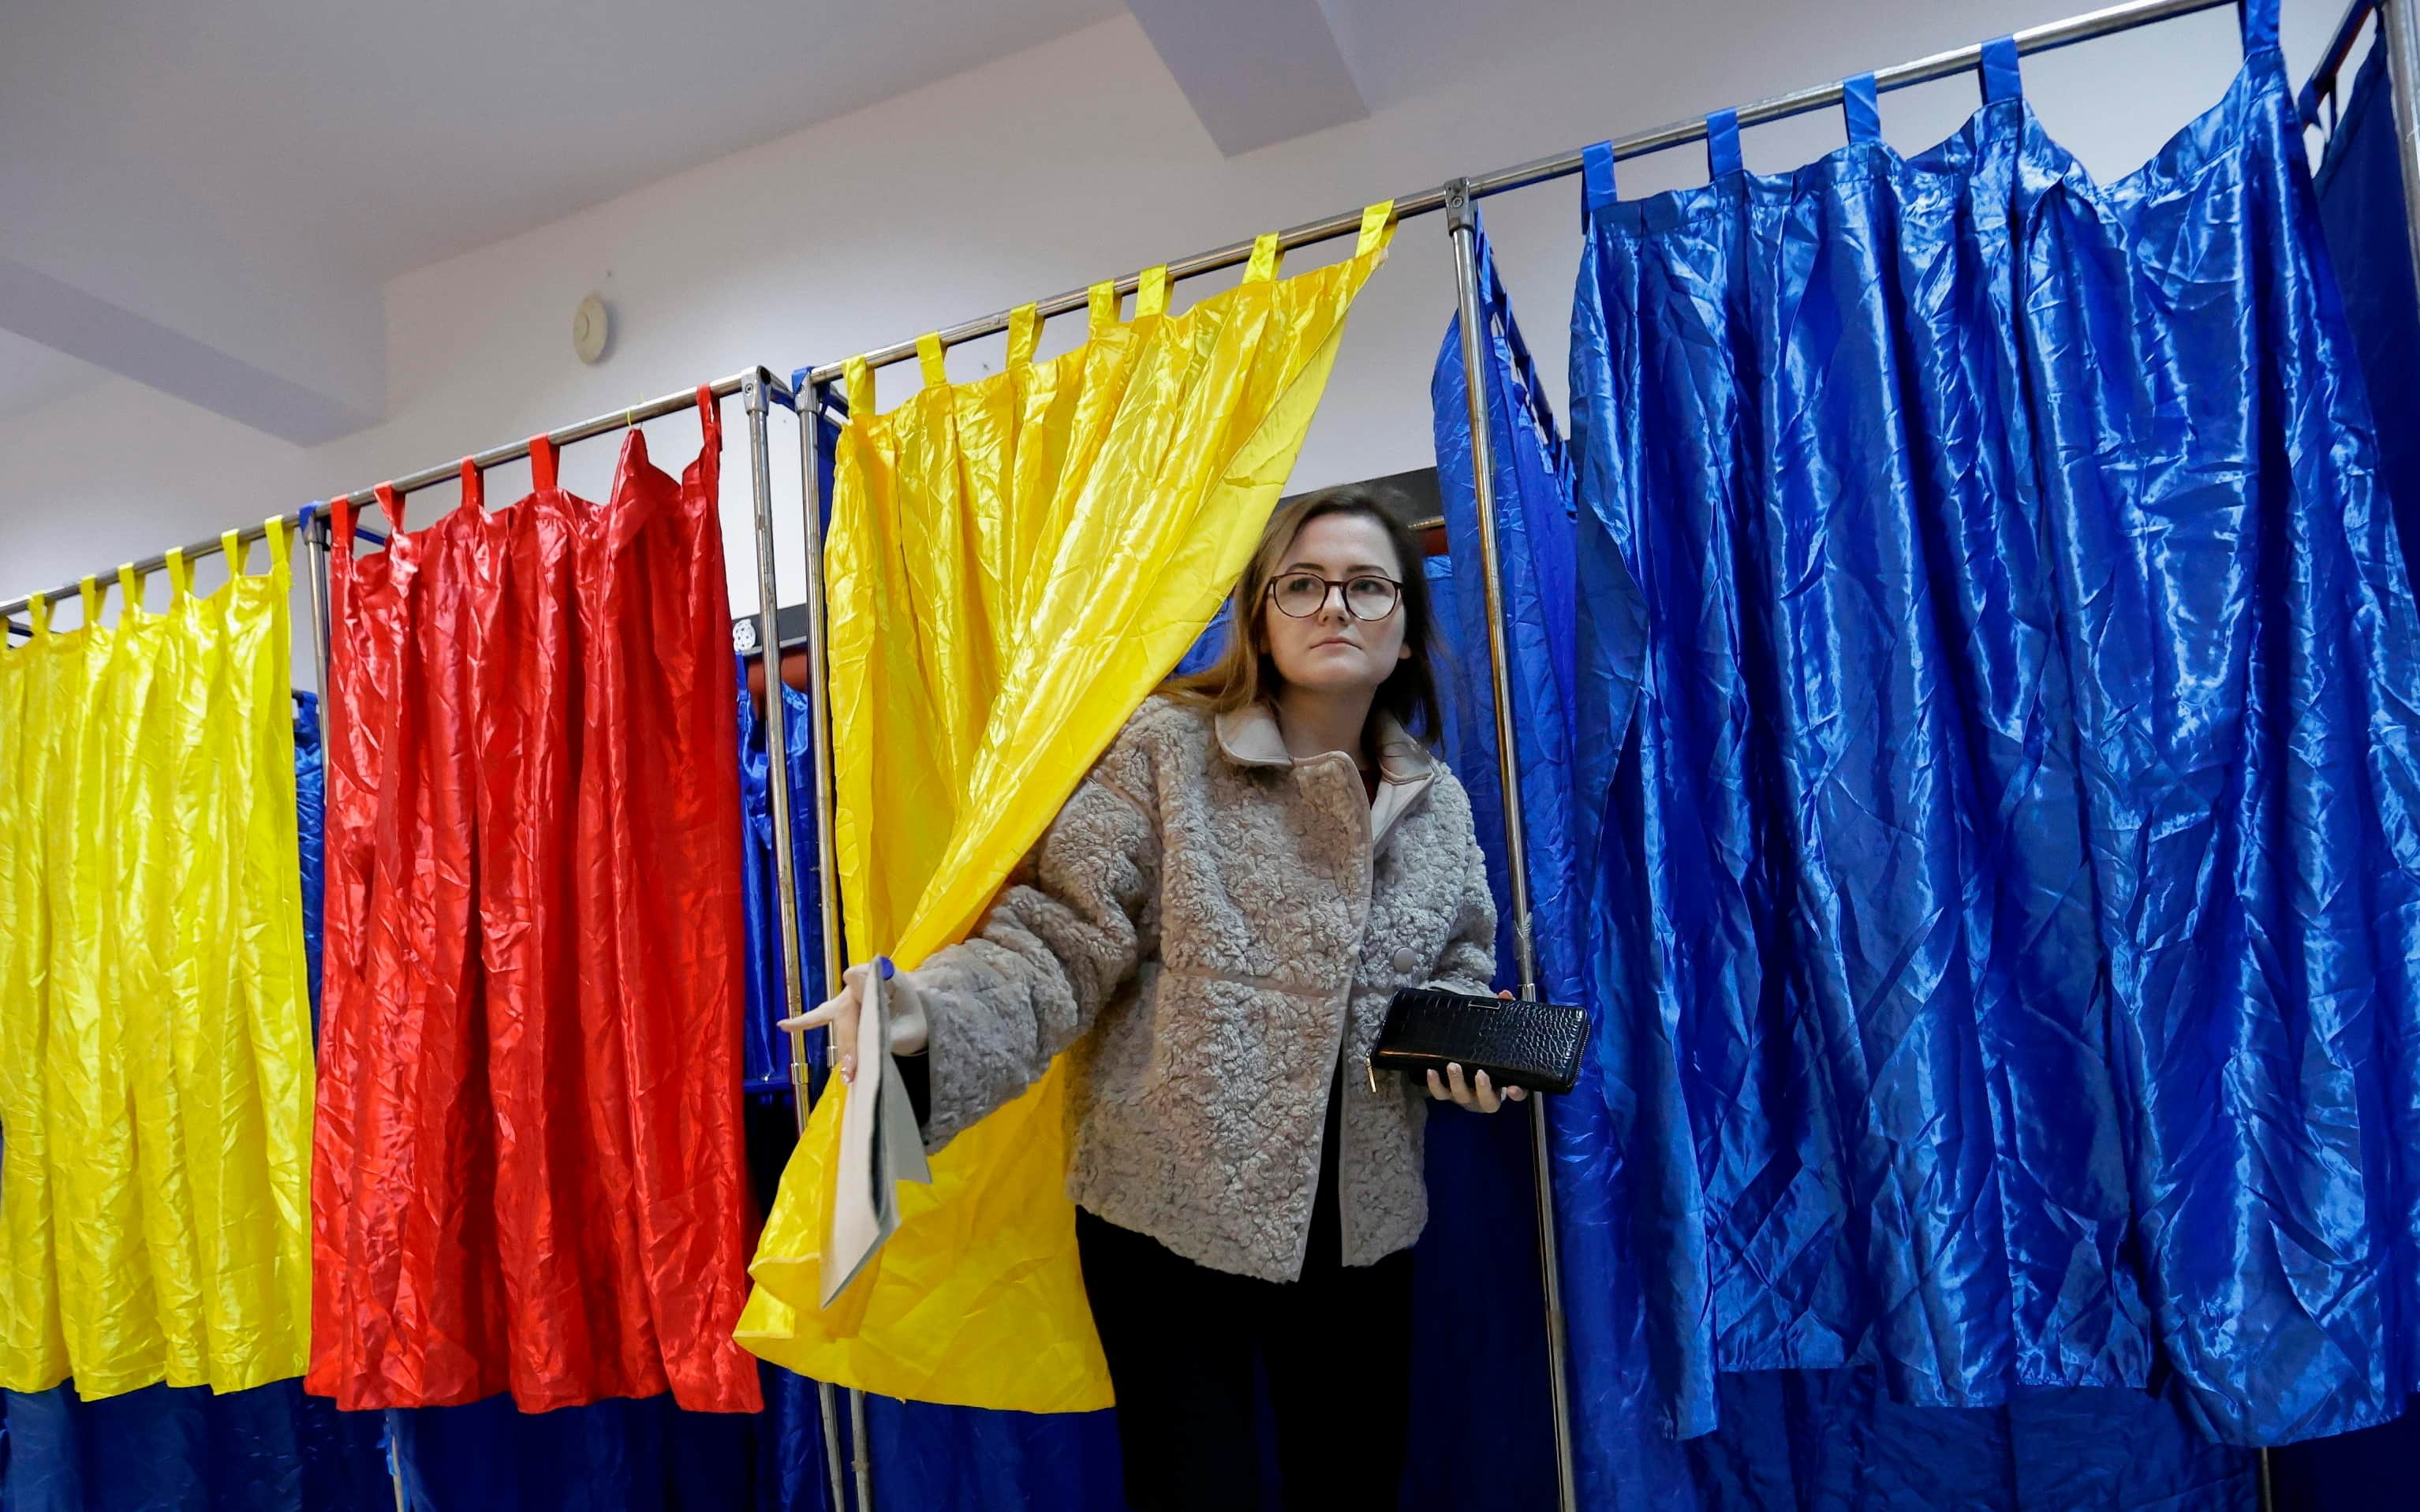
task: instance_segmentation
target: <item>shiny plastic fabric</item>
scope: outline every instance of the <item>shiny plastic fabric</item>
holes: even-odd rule
[[[2096,186],[2014,97],[2014,47],[1987,49],[2000,96],[1953,139],[1911,161],[1867,138],[1788,177],[1730,174],[1709,187],[1622,205],[1596,152],[1573,348],[1582,601],[1643,605],[1646,636],[1581,639],[1579,803],[1624,821],[1593,860],[1589,1001],[1621,1006],[1596,1044],[1616,1140],[1637,1173],[1620,1196],[1640,1266],[1659,1412],[1676,1436],[1715,1425],[1715,1372],[1877,1361],[1896,1402],[1991,1406],[2034,1385],[2145,1384],[2164,1366],[2198,1425],[2228,1443],[2277,1443],[2390,1416],[2412,1382],[2416,957],[2420,957],[2419,623],[2395,540],[2274,42],[2274,5],[2251,5],[2245,67],[2224,100],[2133,177]]]
[[[1032,360],[1038,322],[1030,305],[1013,319],[1007,368],[972,383],[947,384],[938,340],[924,343],[926,389],[891,414],[875,414],[870,373],[852,363],[826,559],[837,795],[835,840],[851,956],[915,963],[968,932],[1124,721],[1201,634],[1245,562],[1282,488],[1333,363],[1347,309],[1385,251],[1391,208],[1372,206],[1353,256],[1334,266],[1279,281],[1276,237],[1261,238],[1240,286],[1171,316],[1164,270],[1144,275],[1132,324],[1119,324],[1113,287],[1096,288],[1088,342],[1047,363]],[[752,1269],[758,1284],[740,1335],[751,1350],[805,1374],[892,1396],[967,1406],[1063,1412],[1109,1406],[1109,1383],[1081,1285],[1065,1182],[1064,1092],[1057,1071],[937,1156],[932,1185],[901,1189],[902,1228],[828,1314],[814,1306],[842,1097],[825,1098],[785,1176]]]
[[[1717,1429],[1681,1446],[1660,1432],[1627,1227],[1612,1221],[1627,1171],[1610,1134],[1603,1073],[1591,1064],[1573,1095],[1549,1101],[1580,1504],[1598,1510],[1799,1512],[1808,1508],[2061,1512],[2086,1505],[2242,1512],[2254,1494],[2251,1458],[2195,1435],[2170,1404],[2121,1389],[2036,1394],[1997,1409],[1911,1408],[1891,1402],[1874,1367],[1723,1375]],[[1551,906],[1581,840],[1603,831],[1608,815],[1576,808],[1564,733],[1575,707],[1568,693],[1583,617],[1591,635],[1636,635],[1631,617],[1581,611],[1570,518],[1572,482],[1561,443],[1481,232],[1477,249],[1483,296],[1485,380],[1494,446],[1499,551],[1512,626],[1507,646],[1520,732],[1522,789],[1540,955],[1551,996],[1586,943],[1584,904]],[[1428,1162],[1434,1219],[1419,1247],[1420,1317],[1451,1320],[1437,1335],[1498,1340],[1478,1353],[1503,1361],[1487,1396],[1459,1400],[1451,1358],[1416,1362],[1414,1442],[1464,1426],[1494,1442],[1539,1441],[1535,1455],[1503,1457],[1514,1469],[1485,1488],[1460,1484],[1451,1467],[1429,1467],[1408,1478],[1404,1505],[1548,1507],[1554,1498],[1534,1260],[1527,1122],[1446,1118],[1432,1121]],[[1454,554],[1426,563],[1448,649],[1446,756],[1490,816],[1501,815],[1459,324],[1450,324],[1433,386],[1441,496]],[[1500,816],[1479,827],[1502,910],[1510,907]],[[1598,1023],[1627,1005],[1595,1003]]]
[[[752,1412],[759,1402],[755,1366],[728,1338],[744,1297],[746,1197],[739,1103],[744,976],[743,848],[726,589],[718,518],[719,417],[701,390],[705,448],[679,482],[650,465],[641,433],[628,434],[610,503],[597,508],[556,487],[550,449],[538,447],[533,495],[491,515],[466,463],[463,505],[424,532],[407,532],[393,490],[380,491],[394,532],[383,553],[334,557],[334,726],[329,742],[326,981],[314,1211],[317,1286],[311,1386],[349,1408],[469,1402],[509,1390],[528,1411],[670,1390],[688,1409]],[[350,509],[338,505],[335,539],[351,541]]]
[[[1726,1374],[1719,1380],[1722,1427],[1683,1445],[1698,1487],[1689,1497],[1642,1504],[1730,1512],[2071,1512],[2087,1507],[2121,1512],[2254,1512],[2259,1506],[2257,1464],[2252,1453],[2214,1443],[2185,1427],[2171,1403],[2121,1388],[2071,1388],[2020,1394],[2000,1407],[1962,1409],[1918,1407],[1893,1402],[1877,1367]]]
[[[407,1498],[414,1512],[823,1512],[826,1503],[821,1435],[813,1386],[770,1366],[761,1366],[765,1410],[751,1415],[681,1411],[670,1396],[608,1401],[540,1413],[523,1413],[504,1396],[463,1406],[405,1410],[392,1413]],[[917,1505],[892,1500],[886,1473],[884,1504]]]
[[[163,614],[141,609],[139,580],[122,570],[119,620],[99,625],[103,593],[86,579],[82,628],[54,634],[47,604],[33,606],[34,640],[0,656],[0,1125],[6,1133],[0,1185],[0,1386],[40,1392],[72,1375],[96,1400],[160,1381],[231,1392],[299,1374],[307,1350],[309,1278],[306,1213],[312,1066],[302,936],[287,669],[289,585],[284,521],[270,521],[271,570],[197,597],[182,559],[171,555],[172,604]],[[244,560],[228,532],[229,565]]]
[[[2420,563],[2420,290],[2416,290],[2385,48],[2375,45],[2362,66],[2337,119],[2315,182],[2321,222],[2377,425],[2380,482],[2393,501],[2407,569]]]
[[[303,938],[314,1041],[318,1033],[321,988],[322,923],[324,908],[325,781],[318,698],[315,693],[297,691],[293,718],[300,886],[304,928]]]
[[[8,1456],[1,1503],[11,1512],[392,1512],[395,1498],[383,1451],[383,1416],[340,1412],[292,1380],[226,1395],[159,1384],[96,1402],[82,1401],[70,1385],[35,1395],[8,1393],[6,1403]]]
[[[742,680],[737,694],[741,798],[747,820],[747,868],[743,877],[744,909],[749,942],[743,1066],[749,1093],[788,1093],[790,1087],[789,1040],[774,1025],[787,1012],[776,909],[775,844],[770,808],[768,746],[758,711]],[[806,694],[783,686],[799,950],[804,970],[804,1001],[814,1004],[825,995],[815,793],[813,775],[812,712]],[[823,1035],[811,1037],[810,1056],[819,1053]]]

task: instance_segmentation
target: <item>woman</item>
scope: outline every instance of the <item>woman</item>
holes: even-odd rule
[[[1484,994],[1492,978],[1496,918],[1465,792],[1407,730],[1437,730],[1429,605],[1415,544],[1369,492],[1346,487],[1305,497],[1277,513],[1237,589],[1227,654],[1208,671],[1170,684],[1133,717],[970,938],[894,979],[894,1038],[934,1149],[1029,1087],[1063,1049],[1071,1053],[1072,1195],[1083,1273],[1117,1400],[1127,1500],[1136,1512],[1257,1504],[1252,1367],[1264,1367],[1277,1420],[1280,1469],[1289,1507],[1393,1507],[1404,1453],[1411,1297],[1410,1253],[1425,1221],[1419,1087],[1366,1067],[1392,994],[1410,984]],[[1456,1068],[1427,1078],[1426,1096],[1490,1114],[1524,1095]],[[853,1079],[860,966],[838,997],[792,1022],[833,1030],[841,1074]]]

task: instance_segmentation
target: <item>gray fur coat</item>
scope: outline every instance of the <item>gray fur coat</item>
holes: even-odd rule
[[[1072,1199],[1092,1212],[1214,1270],[1275,1281],[1295,1280],[1304,1265],[1333,1069],[1345,1065],[1337,1165],[1344,1262],[1365,1266],[1414,1243],[1426,1219],[1421,1151],[1426,1088],[1407,1076],[1381,1075],[1373,1093],[1364,1065],[1394,991],[1417,983],[1483,994],[1492,979],[1496,917],[1466,795],[1451,774],[1397,727],[1381,729],[1379,797],[1373,806],[1353,761],[1342,752],[1293,763],[1265,708],[1218,717],[1155,697],[1138,712],[1065,807],[973,938],[938,953],[897,983],[925,1020],[932,1103],[925,1134],[933,1149],[1024,1090],[1063,1050],[1071,1051]]]

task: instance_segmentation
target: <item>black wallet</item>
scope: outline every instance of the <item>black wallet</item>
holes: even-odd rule
[[[1588,1020],[1583,1009],[1410,987],[1396,994],[1369,1062],[1373,1078],[1379,1070],[1444,1073],[1448,1065],[1460,1063],[1468,1078],[1484,1070],[1495,1086],[1566,1094],[1576,1083],[1588,1033]]]

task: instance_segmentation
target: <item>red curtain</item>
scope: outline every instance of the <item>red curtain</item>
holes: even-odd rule
[[[756,1411],[754,1362],[730,1337],[746,1295],[747,1211],[739,1110],[743,983],[742,845],[727,599],[718,515],[719,414],[702,388],[703,451],[678,482],[649,463],[643,435],[628,433],[610,501],[600,509],[558,488],[551,448],[533,446],[534,493],[491,515],[466,462],[463,506],[415,536],[393,490],[380,490],[394,532],[382,553],[334,552],[325,989],[314,1177],[315,1304],[310,1389],[352,1409],[454,1404],[509,1391],[525,1412],[667,1390],[690,1410]],[[337,508],[336,540],[352,541],[350,509]]]

